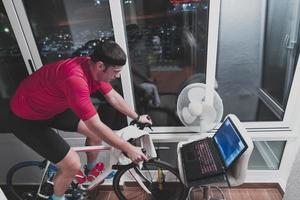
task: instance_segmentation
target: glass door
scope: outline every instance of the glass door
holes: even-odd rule
[[[299,32],[299,0],[291,0],[284,2],[277,0],[254,1],[250,0],[246,1],[238,1],[232,0],[228,2],[221,2],[221,9],[217,69],[216,78],[219,86],[217,90],[222,98],[224,105],[224,114],[233,113],[237,115],[244,123],[255,142],[254,141],[255,148],[249,164],[249,169],[254,170],[284,170],[280,167],[285,165],[286,154],[285,149],[289,146],[292,134],[296,127],[291,124],[290,119],[294,117],[294,112],[285,112],[295,108],[291,107],[287,107],[288,98],[295,95],[296,90],[292,91],[294,94],[290,96],[290,91],[297,62],[297,51],[299,44],[298,36]],[[239,16],[237,19],[233,16]],[[289,101],[294,99],[290,98]]]
[[[10,20],[2,2],[0,2],[0,28],[1,26],[0,33],[0,100],[10,98],[13,94],[20,81],[24,79],[29,73],[27,69],[19,46],[10,22]]]
[[[277,117],[273,120],[282,120],[284,116],[284,112],[287,104],[290,89],[297,61],[297,51],[299,44],[299,40],[298,36],[299,30],[299,0],[288,0],[288,2],[276,1],[272,1],[268,1],[267,7],[265,35],[263,61],[262,82],[259,93],[263,102],[272,112]],[[265,120],[269,118],[264,117],[263,113],[259,113],[259,117]]]
[[[103,0],[99,1],[91,0],[54,0],[50,1],[30,0],[12,0],[12,4],[18,15],[22,28],[26,34],[26,39],[33,58],[34,70],[38,69],[45,64],[59,60],[77,56],[88,56],[93,50],[96,45],[102,40],[115,40],[115,36],[111,14],[111,10],[109,0]],[[111,107],[100,93],[92,94],[92,100],[97,108],[102,119],[105,123],[114,129],[119,129],[127,125],[126,118]],[[122,85],[121,80],[116,80],[111,83],[119,93],[123,94]]]
[[[221,8],[221,21],[220,28],[217,73],[216,77],[219,84],[218,90],[224,103],[224,108],[225,114],[230,113],[235,113],[243,122],[257,122],[284,121],[284,116],[297,61],[297,51],[299,44],[298,38],[299,26],[299,0],[288,0],[288,3],[283,1],[275,0],[253,1],[252,0],[241,2],[231,1],[233,4],[222,2]],[[238,19],[233,20],[233,16],[239,16]]]
[[[215,60],[217,48],[208,46],[209,40],[216,41],[218,31],[213,31],[215,36],[208,37],[208,27],[218,26],[219,9],[209,9],[219,7],[219,1],[196,1],[192,3],[179,3],[166,0],[151,2],[144,1],[84,0],[56,0],[44,2],[37,0],[10,0],[18,16],[23,29],[26,34],[26,40],[32,56],[34,69],[40,68],[43,64],[74,56],[84,56],[89,54],[98,40],[107,39],[115,39],[125,50],[129,49],[128,57],[131,70],[125,69],[122,75],[122,80],[115,84],[115,88],[119,88],[120,93],[124,92],[125,99],[140,113],[147,113],[151,114],[156,125],[161,127],[182,126],[178,119],[176,111],[176,100],[180,90],[191,81],[206,82],[206,74],[214,75],[214,64],[209,62]],[[146,100],[139,98],[147,93],[140,95],[139,91],[150,85],[156,87],[156,93],[155,98],[151,97]],[[119,120],[110,120],[114,128],[120,128],[125,125],[123,118]],[[137,41],[140,33],[143,38]],[[209,81],[207,86],[215,84]],[[125,29],[127,33],[127,39],[125,35]],[[153,82],[147,82],[153,78]],[[207,93],[213,93],[210,89]],[[169,77],[173,78],[171,83]],[[211,67],[206,71],[207,66]]]
[[[173,132],[184,130],[178,116],[176,108],[176,104],[178,96],[182,89],[189,84],[198,82],[202,83],[206,83],[207,75],[211,76],[214,72],[214,64],[210,62],[213,60],[217,50],[213,42],[217,40],[217,30],[212,33],[209,39],[209,29],[218,26],[219,15],[218,11],[219,1],[179,1],[159,0],[151,1],[135,0],[129,1],[123,0],[122,3],[126,28],[126,35],[128,43],[129,54],[135,105],[136,110],[141,113],[147,113],[151,115],[155,126],[164,127],[174,127]],[[215,84],[209,82],[208,85]]]

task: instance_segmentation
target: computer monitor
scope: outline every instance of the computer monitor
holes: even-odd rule
[[[245,141],[241,135],[240,131],[238,127],[240,127],[240,125],[236,126],[233,121],[230,117],[227,117],[213,137],[213,139],[220,153],[221,158],[226,169],[230,167],[238,157],[242,155],[242,154],[248,147]]]

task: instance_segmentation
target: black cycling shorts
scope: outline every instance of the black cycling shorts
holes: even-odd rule
[[[66,155],[70,151],[70,146],[55,130],[51,129],[54,128],[65,131],[70,131],[74,132],[77,131],[78,125],[80,119],[69,109],[64,112],[59,114],[48,120],[28,120],[21,118],[17,116],[11,112],[12,118],[12,122],[14,125],[12,129],[13,134],[24,143],[27,145],[40,155],[46,159],[54,163],[60,162]]]

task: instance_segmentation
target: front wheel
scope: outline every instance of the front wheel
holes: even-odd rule
[[[155,160],[151,160],[143,163],[142,169],[137,165],[129,165],[117,171],[113,181],[114,190],[117,196],[121,200],[149,199],[154,200],[184,200],[187,195],[187,189],[181,180],[179,176],[178,171],[171,166],[167,163],[161,161]]]

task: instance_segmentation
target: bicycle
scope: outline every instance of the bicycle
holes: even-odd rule
[[[102,172],[96,179],[91,182],[81,184],[75,181],[74,180],[66,193],[66,197],[71,200],[84,199],[94,199],[90,194],[97,186],[101,185],[107,176],[114,174],[112,183],[115,194],[121,200],[128,200],[141,199],[144,195],[144,199],[165,200],[185,200],[188,194],[188,190],[180,178],[178,170],[168,164],[168,163],[161,161],[157,158],[152,158],[138,165],[131,162],[128,164],[122,164],[118,159],[116,164],[111,164],[107,167]],[[44,161],[25,161],[17,164],[12,167],[7,174],[6,180],[8,188],[17,200],[23,199],[22,200],[46,199],[53,194],[53,179],[57,170],[56,166],[45,159]],[[33,191],[18,192],[14,183],[14,175],[19,172],[28,167],[34,167],[44,171],[37,189]],[[114,148],[102,145],[100,146],[71,147],[77,152],[98,151],[108,151],[112,152]],[[127,141],[135,145],[140,145],[140,138],[131,138]],[[147,124],[136,123],[139,129],[143,129]],[[132,122],[130,126],[135,127]]]

